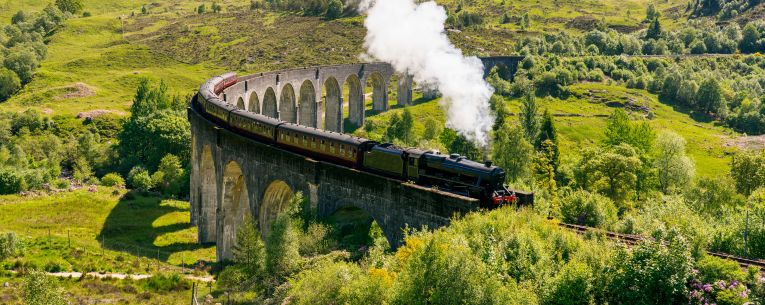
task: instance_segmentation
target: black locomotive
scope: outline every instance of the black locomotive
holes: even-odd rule
[[[210,80],[201,87],[198,94],[192,99],[192,107],[209,119],[256,140],[321,160],[350,167],[425,186],[436,187],[442,190],[479,199],[482,207],[490,208],[509,203],[533,204],[533,194],[510,190],[504,185],[505,173],[503,169],[493,165],[489,162],[479,163],[455,154],[447,156],[437,152],[423,151],[415,148],[403,149],[387,143],[381,143],[349,135],[312,128],[285,122],[262,115],[238,109],[222,100],[219,96],[225,89],[237,83],[236,74],[228,73]]]

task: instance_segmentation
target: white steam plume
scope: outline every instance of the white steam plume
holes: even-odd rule
[[[398,72],[411,74],[416,82],[436,87],[443,96],[441,104],[447,113],[447,125],[481,146],[486,146],[489,142],[488,135],[494,120],[489,104],[489,100],[494,90],[483,78],[484,68],[479,58],[466,56],[450,42],[444,27],[447,16],[445,9],[432,1],[418,4],[411,0],[362,0],[359,6],[360,11],[366,14],[365,25],[367,32],[365,43],[367,54],[379,60],[390,63]]]

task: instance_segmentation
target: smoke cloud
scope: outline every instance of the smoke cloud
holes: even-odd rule
[[[483,78],[484,68],[479,58],[466,56],[450,42],[444,27],[447,16],[445,9],[432,1],[418,4],[411,0],[363,0],[359,5],[359,10],[367,15],[365,22],[366,29],[365,46],[368,55],[378,60],[390,63],[398,72],[411,74],[416,82],[423,85],[437,88],[443,96],[441,104],[447,115],[447,125],[480,146],[486,146],[494,119],[490,109],[489,100],[494,90]]]

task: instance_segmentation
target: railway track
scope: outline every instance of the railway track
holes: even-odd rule
[[[595,228],[585,226],[563,223],[559,223],[559,226],[563,228],[579,234],[584,234],[588,232],[596,232],[601,233],[610,239],[624,243],[628,245],[635,245],[645,238],[639,235],[617,233]],[[739,264],[742,268],[746,269],[751,266],[759,268],[761,271],[765,271],[765,261],[740,257],[724,253],[707,251],[708,256],[709,255],[734,261]]]

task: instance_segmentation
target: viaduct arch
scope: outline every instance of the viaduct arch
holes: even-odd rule
[[[325,217],[344,207],[355,207],[364,211],[377,221],[389,242],[394,248],[402,244],[405,228],[438,227],[448,224],[451,217],[478,209],[478,202],[474,199],[419,186],[326,162],[319,161],[244,137],[231,129],[224,123],[211,121],[192,105],[188,111],[192,137],[191,210],[191,222],[198,227],[198,240],[202,243],[216,243],[218,261],[231,259],[237,230],[248,216],[256,220],[263,235],[269,234],[272,221],[288,207],[289,201],[296,192],[301,192],[320,217]],[[361,127],[365,118],[365,86],[372,84],[371,101],[374,111],[388,110],[389,86],[395,73],[390,65],[382,63],[366,63],[285,70],[237,77],[236,82],[220,92],[212,92],[221,79],[212,79],[202,86],[198,98],[216,99],[244,110],[295,123],[339,132],[343,131],[346,108],[348,122]],[[412,77],[407,75],[397,75],[394,82],[398,84],[396,98],[399,105],[407,106],[412,104]]]

